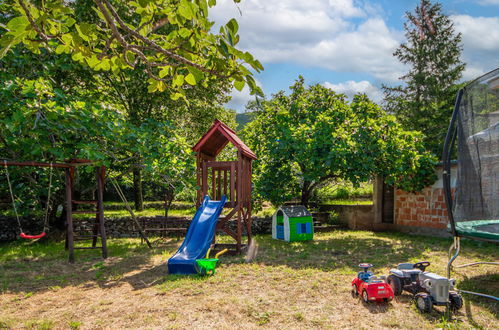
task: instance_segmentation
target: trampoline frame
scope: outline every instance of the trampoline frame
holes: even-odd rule
[[[442,159],[443,165],[443,182],[444,194],[451,231],[454,239],[449,249],[449,260],[447,266],[447,277],[450,279],[452,268],[463,268],[482,264],[499,266],[499,262],[478,262],[455,266],[453,266],[453,262],[457,259],[461,250],[460,239],[463,238],[494,243],[498,243],[498,241],[481,237],[477,237],[463,234],[456,230],[456,225],[453,213],[452,203],[453,204],[451,189],[451,151],[453,146],[455,145],[457,133],[457,127],[456,123],[459,115],[459,107],[466,87],[464,87],[457,92],[454,109],[444,143],[443,155]],[[499,297],[468,291],[458,289],[459,292],[488,298],[499,301]],[[489,72],[473,81],[469,85],[490,73]],[[491,72],[495,71],[499,69],[496,69]]]

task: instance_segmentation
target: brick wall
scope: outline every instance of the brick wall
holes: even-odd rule
[[[447,217],[448,213],[445,201],[442,176],[442,169],[440,166],[437,170],[438,180],[432,186],[428,187],[417,193],[410,193],[397,189],[395,191],[395,224],[400,226],[419,227],[438,229],[443,229],[447,228],[448,221]],[[454,188],[455,184],[455,168],[452,169],[451,187]]]

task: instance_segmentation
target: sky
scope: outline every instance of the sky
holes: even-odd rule
[[[407,70],[393,55],[394,50],[405,40],[403,28],[405,12],[414,10],[420,0],[243,0],[238,5],[231,0],[218,0],[216,6],[211,9],[210,18],[215,21],[215,28],[235,17],[238,22],[240,41],[237,48],[252,53],[263,65],[265,70],[254,77],[268,99],[279,90],[287,90],[300,75],[304,76],[306,83],[310,85],[319,83],[336,91],[350,96],[358,92],[366,93],[373,101],[380,102],[383,96],[381,88],[383,84],[393,86],[402,83],[398,79]],[[468,80],[499,67],[499,0],[441,0],[443,12],[453,20],[456,32],[462,33],[463,54],[461,58],[467,65],[462,80]],[[232,99],[226,106],[242,113],[248,100],[254,99],[246,87],[242,92],[232,91]]]

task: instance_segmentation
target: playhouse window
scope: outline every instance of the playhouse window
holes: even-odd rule
[[[279,210],[276,215],[276,219],[277,225],[283,225],[284,223],[284,215],[282,211],[280,210]]]
[[[309,234],[312,232],[311,225],[310,223],[298,223],[297,226],[297,234]]]

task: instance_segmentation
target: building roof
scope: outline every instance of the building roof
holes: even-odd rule
[[[201,152],[209,156],[216,157],[223,149],[226,145],[230,142],[247,157],[253,159],[257,158],[255,154],[250,149],[237,135],[234,131],[221,121],[215,120],[212,126],[196,144],[192,149],[196,152]]]
[[[304,205],[292,205],[290,206],[281,206],[279,209],[283,211],[289,218],[302,217],[311,216],[311,214]]]

